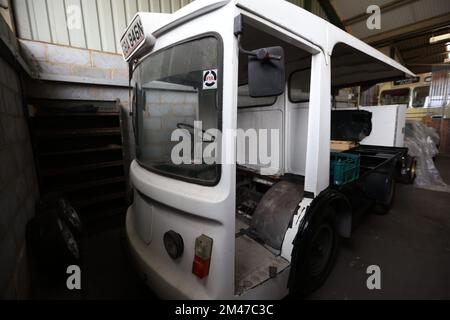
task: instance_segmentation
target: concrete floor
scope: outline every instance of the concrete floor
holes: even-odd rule
[[[350,240],[341,242],[340,250],[336,264],[326,283],[309,298],[314,299],[450,299],[450,193],[437,192],[419,189],[409,185],[398,185],[394,205],[390,212],[386,216],[368,215],[354,233]],[[378,265],[381,270],[381,290],[368,290],[366,284],[367,276],[366,271],[369,265]],[[440,157],[436,163],[445,181],[450,184],[450,158]]]
[[[368,215],[354,233],[350,240],[342,241],[336,264],[326,283],[309,298],[314,299],[450,299],[450,194],[419,189],[408,185],[398,185],[394,207],[387,216]],[[80,244],[84,256],[82,268],[83,288],[81,292],[68,292],[63,283],[49,288],[43,281],[34,291],[34,297],[40,299],[54,298],[75,299],[155,299],[154,295],[141,283],[129,262],[125,244],[124,230],[118,228],[83,238]],[[367,275],[366,270],[368,265],[378,265],[381,269],[381,290],[368,290],[366,286]],[[450,157],[439,157],[437,164],[445,181],[450,184]]]

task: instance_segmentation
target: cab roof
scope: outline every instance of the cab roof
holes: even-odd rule
[[[283,0],[196,0],[177,11],[171,14],[139,13],[146,29],[146,33],[152,34],[155,38],[184,23],[185,22],[232,3],[238,8],[243,10],[243,15],[247,12],[259,18],[267,21],[292,33],[317,47],[327,55],[331,56],[332,72],[332,86],[337,87],[342,87],[357,83],[386,81],[397,78],[403,78],[416,75],[401,64],[360,40],[323,19],[300,7]]]

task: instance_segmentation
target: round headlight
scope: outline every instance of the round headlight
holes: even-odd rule
[[[171,231],[166,232],[163,239],[165,248],[169,255],[172,259],[178,259],[183,254],[184,248],[184,244],[181,235],[171,230]]]

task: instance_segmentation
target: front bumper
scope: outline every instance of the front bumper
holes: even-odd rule
[[[190,286],[188,281],[184,281],[180,277],[180,275],[175,273],[160,256],[151,253],[147,245],[140,238],[135,228],[133,208],[131,207],[127,210],[126,223],[126,231],[128,243],[132,258],[139,275],[150,289],[161,298],[166,299],[180,300],[193,299],[200,300],[213,299],[216,297],[210,297],[201,290],[195,290]]]

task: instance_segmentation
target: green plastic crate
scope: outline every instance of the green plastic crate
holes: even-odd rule
[[[344,153],[331,152],[330,171],[330,180],[333,184],[337,186],[341,186],[348,183],[353,181],[359,178],[360,164],[360,154]]]

